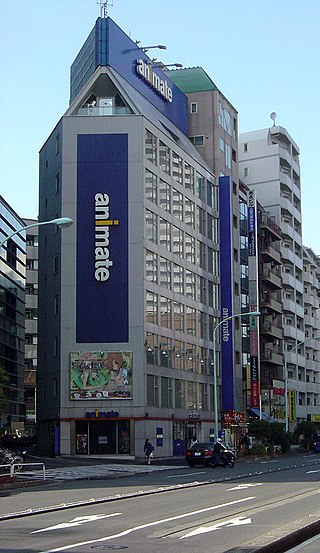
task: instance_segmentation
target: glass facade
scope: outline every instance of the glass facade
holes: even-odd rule
[[[145,358],[148,374],[148,366],[165,370],[167,374],[159,379],[155,375],[147,374],[147,406],[175,409],[187,409],[206,410],[212,401],[209,384],[212,372],[213,351],[210,347],[214,321],[218,314],[218,279],[217,214],[217,190],[214,182],[210,180],[162,140],[146,129],[145,136],[145,154],[146,158],[145,183],[145,234],[147,245],[145,252],[146,310],[145,343]],[[173,378],[174,371],[179,371],[182,376]]]
[[[23,429],[25,417],[24,388],[24,351],[25,329],[25,287],[26,265],[26,250],[25,237],[21,235],[17,235],[6,241],[1,249],[0,294],[0,422],[2,428],[6,428],[9,432]],[[2,241],[16,230],[24,226],[24,224],[5,201],[0,196],[0,240]]]

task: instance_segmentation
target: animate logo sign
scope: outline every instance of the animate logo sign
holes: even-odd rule
[[[136,63],[136,70],[137,74],[150,84],[161,96],[171,104],[173,100],[173,95],[172,88],[168,84],[167,80],[163,79],[154,71],[152,66],[152,62],[146,63],[142,59],[138,59]]]
[[[119,220],[113,220],[109,218],[109,198],[108,194],[97,193],[95,196],[95,279],[100,282],[108,281],[110,274],[109,269],[113,266],[113,262],[110,258],[109,246],[110,240],[110,227],[112,226],[119,225]]]

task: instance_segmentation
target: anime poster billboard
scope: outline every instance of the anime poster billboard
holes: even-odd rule
[[[132,399],[132,374],[133,356],[132,352],[80,352],[70,354],[70,399],[75,400]]]

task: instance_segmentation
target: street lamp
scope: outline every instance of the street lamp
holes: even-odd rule
[[[61,217],[63,218],[58,218],[48,221],[32,223],[15,231],[5,238],[4,239],[0,244],[0,248],[10,239],[21,232],[33,227],[34,227],[51,224],[55,224],[60,227],[63,228],[69,227],[73,224],[73,220],[71,218],[65,217]]]
[[[239,317],[240,318],[246,316],[259,316],[262,314],[258,311],[250,311],[252,312],[241,313],[232,315],[221,320],[213,329],[213,366],[214,388],[214,429],[215,441],[218,437],[218,404],[217,383],[217,371],[216,348],[216,332],[219,327],[226,321]]]
[[[302,341],[298,343],[289,351],[285,353],[284,358],[284,367],[285,389],[285,428],[287,433],[289,430],[289,416],[288,395],[288,380],[287,359],[287,354],[295,351],[303,344],[305,344],[312,340],[316,340],[318,341],[320,340],[320,336],[316,336],[318,337],[311,337],[306,340]]]

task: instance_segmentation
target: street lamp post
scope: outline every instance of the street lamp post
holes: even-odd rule
[[[285,353],[284,358],[284,367],[285,389],[285,429],[287,433],[289,430],[289,415],[288,394],[288,380],[287,359],[287,353],[291,353],[297,350],[302,344],[306,344],[307,343],[311,340],[315,340],[319,341],[320,340],[320,336],[316,336],[318,337],[310,337],[309,339],[302,341],[298,343],[289,351]]]
[[[57,225],[62,228],[70,227],[73,223],[73,219],[67,217],[63,217],[61,218],[57,218],[52,220],[41,222],[36,222],[21,228],[15,231],[8,236],[4,238],[4,239],[0,244],[0,248],[10,239],[21,232],[33,227],[36,227],[44,225],[53,224]]]
[[[250,311],[252,312],[241,313],[232,315],[221,320],[213,329],[213,367],[214,389],[214,431],[215,441],[218,437],[218,403],[217,382],[217,367],[216,344],[216,333],[218,329],[223,323],[227,321],[238,317],[251,316],[259,316],[262,314],[258,311]]]

